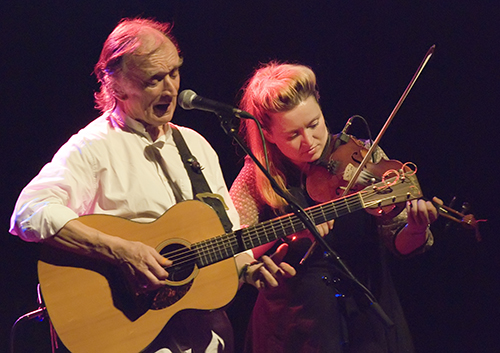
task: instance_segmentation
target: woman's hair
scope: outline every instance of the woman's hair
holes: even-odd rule
[[[96,108],[103,112],[114,108],[116,101],[115,95],[116,89],[116,79],[122,72],[125,58],[134,54],[141,45],[141,38],[144,29],[151,28],[163,33],[167,38],[171,40],[179,52],[179,48],[175,39],[171,34],[171,30],[172,26],[168,23],[162,23],[152,19],[138,18],[127,18],[121,20],[117,26],[108,37],[105,42],[102,49],[99,60],[95,66],[94,72],[101,86],[100,92],[95,93]]]
[[[311,96],[315,97],[316,101],[319,101],[319,93],[317,87],[315,73],[308,67],[300,64],[282,63],[273,61],[258,68],[244,86],[239,108],[252,114],[260,123],[264,130],[269,131],[272,123],[270,114],[275,113],[289,111]],[[286,161],[287,159],[275,145],[267,142],[270,173],[281,187],[286,190],[287,183],[286,176],[288,170]],[[241,121],[240,132],[244,137],[247,143],[260,162],[264,164],[264,152],[258,128],[254,121],[245,119]],[[282,211],[286,205],[286,201],[275,193],[266,177],[259,169],[256,174],[257,189],[263,201],[273,208]]]

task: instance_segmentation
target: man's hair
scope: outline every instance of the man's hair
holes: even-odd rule
[[[270,114],[291,110],[307,99],[312,96],[319,102],[319,93],[317,87],[315,73],[308,67],[300,64],[282,63],[272,61],[258,68],[244,86],[239,108],[252,114],[260,123],[264,130],[269,130],[272,122]],[[282,188],[286,190],[286,163],[282,163],[287,159],[274,144],[268,144],[268,155],[271,174]],[[254,121],[243,119],[240,126],[240,132],[245,138],[248,145],[259,160],[264,164],[264,153],[258,129]],[[282,210],[286,204],[284,200],[275,193],[266,177],[259,170],[256,175],[257,187],[263,200],[272,207]]]
[[[101,86],[100,91],[95,93],[96,108],[103,112],[114,108],[116,103],[115,92],[116,94],[116,78],[123,71],[124,59],[128,56],[133,55],[141,45],[141,38],[142,30],[146,28],[152,28],[164,34],[175,46],[180,53],[179,48],[175,39],[171,33],[172,27],[170,23],[162,23],[152,19],[138,18],[126,18],[121,20],[105,41],[100,56],[99,60],[95,66],[94,72]]]

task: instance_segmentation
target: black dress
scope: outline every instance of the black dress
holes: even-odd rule
[[[326,258],[319,246],[303,265],[298,264],[311,242],[307,238],[289,243],[289,250],[284,261],[297,268],[297,275],[275,290],[259,293],[249,324],[245,345],[245,352],[264,353],[294,352],[365,353],[389,352],[393,353],[414,352],[411,336],[389,271],[387,257],[390,253],[378,233],[376,218],[363,211],[359,211],[335,220],[334,229],[324,238],[354,274],[374,295],[384,311],[395,324],[388,329],[370,307],[366,299],[352,282],[342,276],[333,262]],[[255,170],[251,163],[247,162],[231,188],[231,196],[245,225],[245,212],[256,206],[259,214],[259,222],[276,217],[267,205],[260,202],[255,190]],[[300,173],[294,173],[298,180],[288,180],[291,191],[303,208],[314,204],[301,186]],[[249,198],[255,204],[250,208]]]

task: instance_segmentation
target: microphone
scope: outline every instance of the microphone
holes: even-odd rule
[[[252,115],[246,112],[226,104],[222,103],[199,96],[194,91],[190,90],[183,90],[178,96],[178,102],[181,107],[186,110],[196,109],[215,113],[217,115],[221,115],[228,114],[233,115],[239,118],[249,119],[253,119]]]
[[[352,123],[352,119],[353,121],[354,116],[351,116],[346,123],[344,127],[341,132],[342,134],[346,134],[348,129]]]
[[[338,148],[342,143],[346,143],[348,142],[350,138],[348,134],[347,136],[347,132],[348,128],[352,125],[352,122],[355,116],[351,116],[346,123],[344,127],[340,133],[339,136],[335,142],[334,146],[334,150]]]

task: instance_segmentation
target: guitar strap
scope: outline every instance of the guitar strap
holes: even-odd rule
[[[179,152],[185,168],[190,178],[193,191],[194,199],[198,199],[212,207],[215,211],[220,219],[226,233],[232,232],[232,224],[226,212],[228,208],[224,201],[223,197],[220,195],[212,193],[212,192],[202,172],[203,168],[197,160],[195,156],[192,155],[185,141],[177,127],[172,124],[170,124],[174,141]]]

